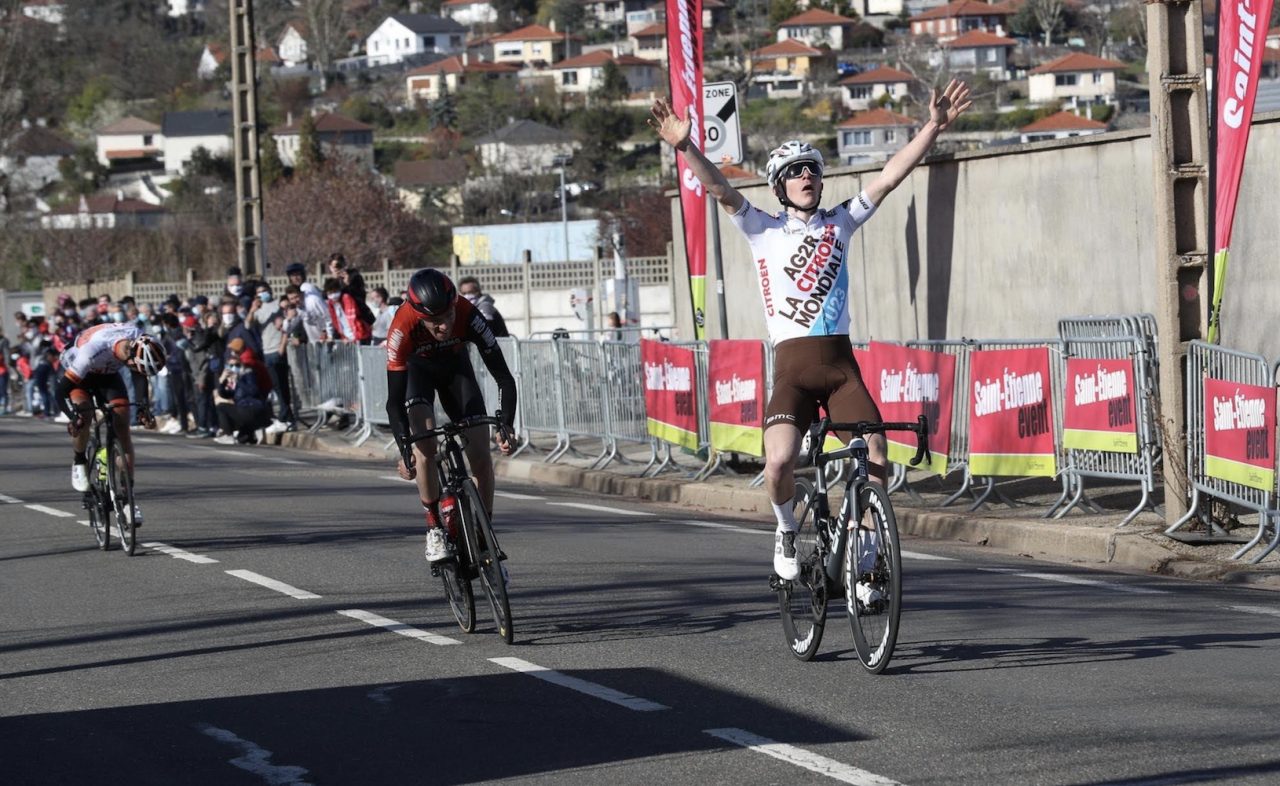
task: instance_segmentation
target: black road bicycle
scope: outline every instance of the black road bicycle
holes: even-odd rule
[[[461,629],[469,634],[475,630],[476,620],[472,580],[478,577],[489,602],[498,634],[509,644],[513,641],[513,628],[505,577],[501,562],[507,558],[500,548],[491,521],[464,460],[464,431],[477,426],[497,426],[510,442],[512,438],[498,412],[495,417],[481,416],[445,424],[409,438],[408,444],[427,439],[439,439],[434,471],[440,473],[441,501],[451,497],[455,500],[454,519],[457,523],[456,532],[449,533],[455,539],[456,557],[431,564],[431,574],[441,578],[450,609]]]
[[[895,514],[887,492],[880,484],[869,481],[867,434],[909,430],[917,435],[917,451],[910,465],[929,460],[927,418],[922,414],[916,423],[899,422],[881,423],[833,423],[825,416],[812,431],[808,462],[817,466],[816,484],[798,477],[793,500],[795,519],[800,527],[794,540],[800,575],[790,581],[771,574],[770,585],[778,594],[783,631],[791,653],[802,661],[809,661],[817,651],[825,628],[828,600],[845,599],[859,662],[871,673],[879,674],[886,668],[896,643],[901,606],[901,559]],[[828,483],[824,469],[828,463],[849,459],[852,466],[839,514],[832,517],[828,500]],[[826,434],[834,430],[854,435],[846,446],[828,453],[821,450]],[[859,526],[865,517],[871,528]]]
[[[83,505],[89,514],[90,526],[101,550],[110,549],[110,530],[114,524],[125,555],[133,556],[137,543],[136,532],[133,478],[129,470],[127,457],[114,426],[113,409],[109,403],[96,402],[91,433],[86,449],[90,487],[83,497]]]

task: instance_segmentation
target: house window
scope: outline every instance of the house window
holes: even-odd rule
[[[886,129],[884,132],[884,142],[892,142],[896,141],[896,130],[892,129]]]
[[[500,57],[521,57],[523,53],[522,47],[517,44],[515,45],[505,45],[500,48],[496,54]]]
[[[578,72],[575,70],[567,70],[562,73],[562,85],[567,86],[576,86],[578,83]]]
[[[1096,85],[1103,83],[1103,74],[1100,72],[1093,72],[1093,83]]]
[[[850,85],[849,88],[850,98],[854,100],[865,99],[870,99],[872,96],[872,89],[870,86],[860,85]]]
[[[1070,74],[1055,74],[1055,85],[1060,87],[1065,86],[1073,86],[1077,85],[1077,74],[1072,73]]]
[[[845,146],[869,146],[872,142],[872,135],[870,131],[851,131],[844,133],[844,138]]]
[[[988,63],[997,63],[997,50],[993,48],[988,48],[986,51],[986,59]]]
[[[435,50],[435,40],[434,36],[421,36],[421,42],[422,48],[427,51]]]
[[[153,142],[153,135],[148,134],[143,136],[143,147],[150,147]]]

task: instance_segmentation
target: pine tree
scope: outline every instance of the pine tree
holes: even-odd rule
[[[316,171],[324,161],[324,155],[316,129],[315,118],[308,114],[301,121],[299,132],[299,144],[297,154],[295,158],[295,169],[300,172],[309,171]]]

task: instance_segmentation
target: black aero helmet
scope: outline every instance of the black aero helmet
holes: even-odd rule
[[[447,275],[435,268],[424,268],[413,274],[408,283],[408,303],[414,310],[423,315],[436,316],[441,315],[454,305],[457,295],[456,288]]]

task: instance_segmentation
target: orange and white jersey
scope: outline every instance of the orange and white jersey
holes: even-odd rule
[[[108,323],[91,327],[78,335],[73,346],[66,349],[61,356],[61,365],[67,377],[77,382],[92,374],[118,372],[125,363],[115,355],[115,347],[121,341],[131,341],[143,335],[141,328],[133,324]]]

